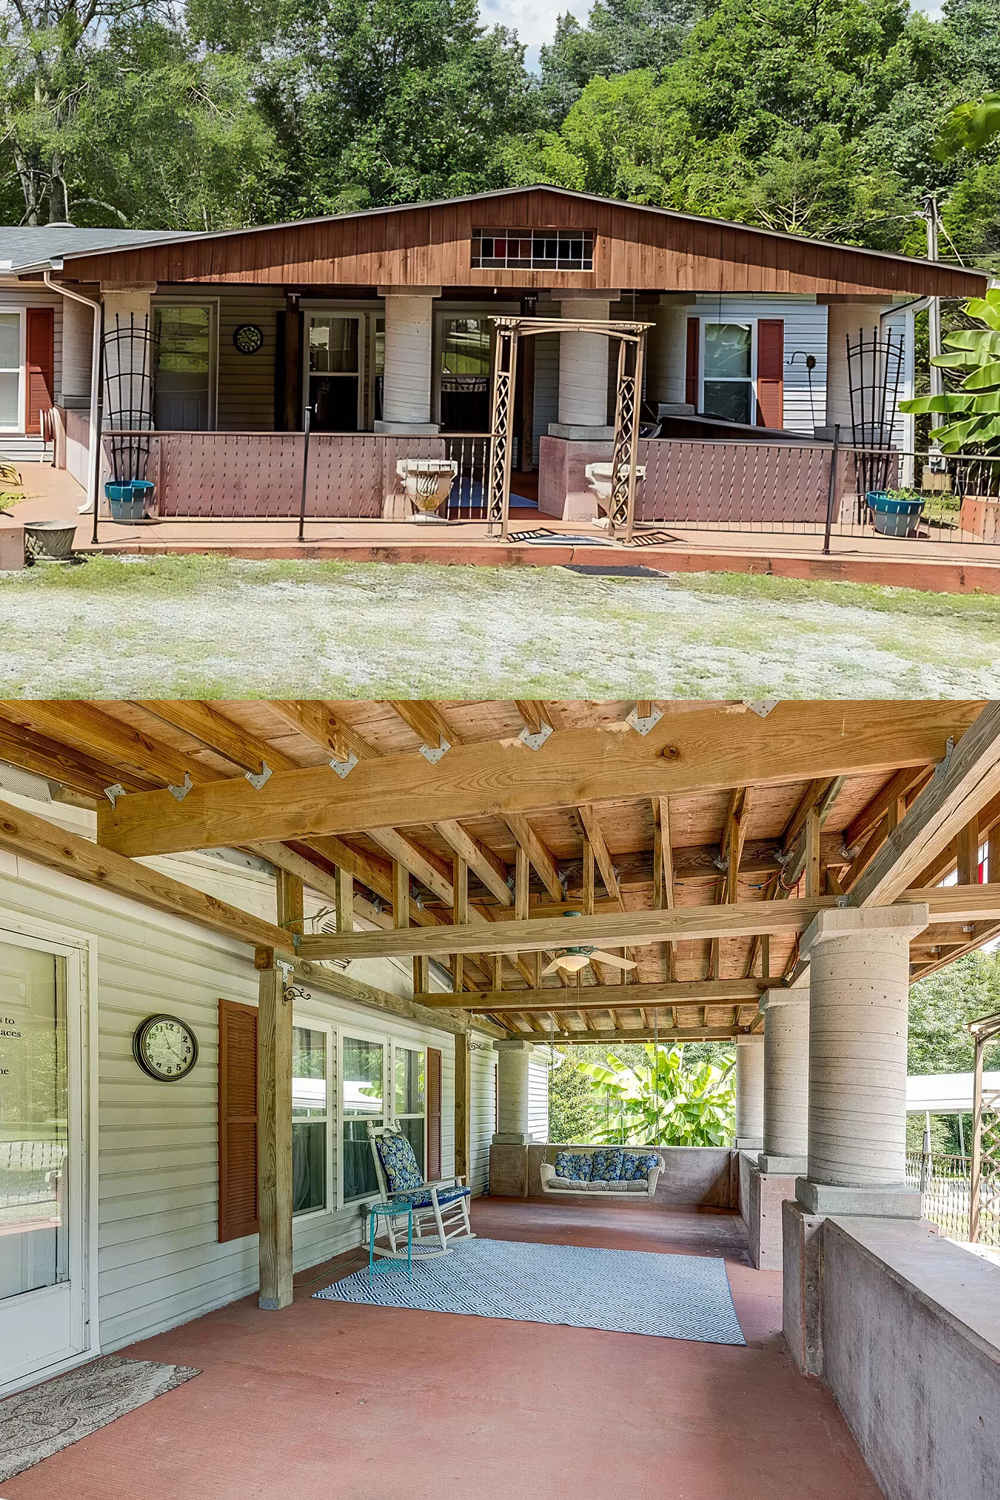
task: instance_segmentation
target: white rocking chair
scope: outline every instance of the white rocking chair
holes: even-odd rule
[[[471,1228],[469,1207],[471,1192],[461,1175],[429,1183],[424,1181],[410,1142],[397,1126],[377,1126],[369,1123],[367,1129],[380,1191],[384,1202],[411,1206],[413,1216],[413,1236],[412,1255],[414,1260],[451,1253],[450,1240],[476,1238]],[[405,1248],[405,1229],[401,1237],[403,1246],[398,1246],[400,1221],[389,1218],[387,1224],[387,1243],[374,1245],[374,1254],[395,1257]],[[424,1232],[431,1224],[435,1227],[432,1235]]]

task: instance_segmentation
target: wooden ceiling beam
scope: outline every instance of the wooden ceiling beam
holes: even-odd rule
[[[94,798],[103,799],[106,788],[120,782],[128,792],[157,789],[161,778],[128,774],[116,765],[6,719],[0,718],[0,758],[10,764]]]
[[[171,746],[105,713],[87,701],[7,700],[0,702],[0,709],[7,718],[25,725],[35,732],[71,745],[86,755],[99,757],[117,768],[113,781],[121,781],[121,773],[160,781],[169,785],[182,785],[187,774],[195,784],[211,784],[219,779],[216,775]],[[182,805],[167,790],[161,794],[178,808]],[[243,777],[237,777],[244,788],[251,790]],[[158,791],[138,794],[158,796]]]
[[[289,726],[339,762],[346,762],[352,750],[360,760],[380,759],[379,753],[368,741],[334,713],[323,700],[267,700],[267,708]]]
[[[576,810],[592,850],[594,858],[609,897],[624,910],[624,904],[612,858],[594,808],[588,804],[583,804]]]
[[[524,851],[549,893],[557,903],[565,899],[556,860],[523,815],[507,813],[504,820],[517,843]]]
[[[427,748],[436,750],[446,746],[451,747],[462,743],[461,737],[440,711],[432,700],[386,700],[387,704]]]
[[[990,702],[961,739],[858,878],[851,886],[847,897],[852,906],[886,905],[896,900],[925,865],[967,826],[1000,790],[1000,702]]]
[[[508,872],[504,862],[456,821],[444,820],[435,824],[436,830],[454,852],[464,858],[471,869],[502,905],[509,906],[513,904],[514,897],[508,882]]]
[[[240,769],[260,776],[266,764],[272,771],[297,769],[299,764],[277,748],[230,721],[208,703],[192,700],[136,700],[139,707],[193,738]]]
[[[532,811],[643,796],[703,793],[743,784],[766,785],[895,769],[942,758],[948,741],[976,719],[982,704],[945,701],[887,703],[823,701],[779,704],[764,720],[739,705],[703,708],[679,715],[666,714],[644,738],[623,726],[556,730],[537,752],[513,742],[456,745],[434,765],[413,754],[360,762],[343,781],[325,766],[275,773],[260,791],[249,790],[243,777],[195,787],[181,804],[167,793],[139,793],[99,813],[99,837],[103,845],[125,854],[151,854],[245,843],[261,837],[282,840],[356,831],[372,826],[404,827],[483,815],[526,816]]]
[[[573,1007],[582,1011],[605,1010],[611,1007],[654,1007],[690,1004],[714,1004],[745,1000],[756,1003],[765,986],[761,980],[723,980],[715,981],[672,982],[582,987],[573,991]],[[549,1011],[554,1005],[565,1007],[565,988],[554,987],[537,990],[509,990],[485,992],[456,1001],[454,997],[429,994],[419,996],[420,1002],[432,1008],[439,1005],[459,1003],[470,1009],[524,1013]]]
[[[736,1036],[748,1034],[750,1029],[721,1026],[662,1030],[647,1028],[612,1030],[591,1030],[568,1032],[555,1032],[551,1040],[558,1045],[590,1045],[608,1042],[652,1042],[658,1039],[660,1043],[731,1040]]]

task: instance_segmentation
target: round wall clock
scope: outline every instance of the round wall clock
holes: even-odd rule
[[[263,331],[258,325],[244,324],[236,328],[233,335],[233,342],[237,350],[244,354],[252,354],[258,352],[262,346],[264,341]]]
[[[173,1081],[185,1077],[193,1068],[198,1056],[197,1038],[189,1026],[178,1018],[165,1014],[157,1014],[146,1018],[136,1029],[133,1038],[133,1054],[140,1067],[151,1077],[160,1081]]]

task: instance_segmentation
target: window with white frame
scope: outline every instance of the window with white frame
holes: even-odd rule
[[[329,1085],[330,1050],[328,1029],[314,1025],[294,1025],[293,1030],[292,1053],[292,1143],[293,1213],[299,1215],[323,1210],[331,1207],[329,1187],[331,1152],[330,1132]]]
[[[341,1037],[340,1061],[341,1095],[341,1198],[345,1204],[378,1195],[378,1186],[367,1126],[397,1123],[411,1144],[422,1172],[426,1158],[426,1050],[389,1038],[367,1038],[344,1032]]]
[[[22,369],[23,365],[22,342],[22,312],[0,312],[0,431],[22,431],[24,426],[22,388]]]
[[[710,322],[706,320],[702,326],[702,387],[700,409],[704,414],[735,422],[752,425],[755,419],[756,406],[755,383],[755,350],[754,325],[750,322]]]

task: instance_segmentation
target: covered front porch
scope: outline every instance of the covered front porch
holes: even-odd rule
[[[749,1500],[878,1500],[881,1496],[827,1388],[796,1375],[781,1340],[781,1275],[751,1268],[742,1220],[732,1211],[487,1198],[475,1200],[472,1223],[479,1236],[688,1255],[723,1256],[747,1347],[740,1348],[575,1328],[312,1300],[313,1292],[364,1263],[358,1251],[297,1275],[294,1302],[278,1314],[260,1311],[253,1296],[122,1351],[127,1356],[198,1367],[202,1375],[7,1482],[9,1500],[46,1500],[54,1493],[74,1494],[80,1500],[162,1500],[242,1500],[252,1495],[311,1500],[318,1494],[432,1497],[444,1492],[500,1500],[519,1488],[541,1500],[627,1494],[656,1500],[666,1492],[696,1500],[737,1493]]]

